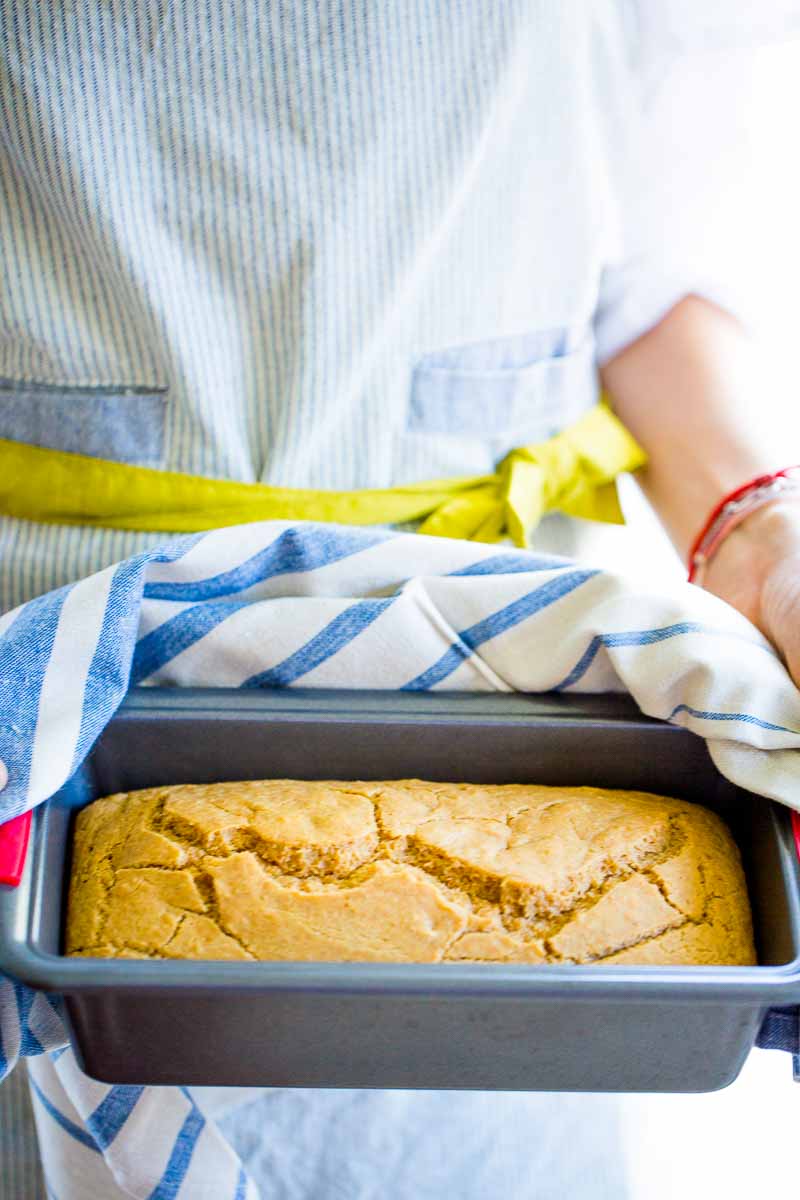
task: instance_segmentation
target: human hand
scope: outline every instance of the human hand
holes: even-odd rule
[[[703,586],[742,612],[774,644],[796,685],[800,688],[800,501],[784,499],[775,501],[753,513],[730,533],[708,563]]]

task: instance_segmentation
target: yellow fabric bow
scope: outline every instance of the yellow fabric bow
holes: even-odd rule
[[[528,546],[528,536],[545,512],[557,509],[574,516],[614,523],[623,522],[614,482],[618,474],[638,469],[646,460],[645,454],[605,404],[601,402],[566,430],[545,442],[516,449],[507,455],[493,475],[429,481],[389,488],[342,491],[283,488],[155,470],[0,439],[0,514],[40,522],[145,531],[190,532],[267,519],[309,520],[361,525],[421,521],[420,533],[490,542],[509,537],[520,547]]]

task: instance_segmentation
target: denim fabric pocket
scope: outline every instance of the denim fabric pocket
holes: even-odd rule
[[[157,467],[163,465],[165,432],[166,388],[149,388],[117,386],[86,387],[34,383],[4,379],[0,383],[0,438],[23,442],[46,448],[141,465]]]
[[[595,402],[598,392],[594,345],[591,335],[584,328],[577,334],[561,328],[451,348],[426,355],[417,362],[413,371],[406,432],[419,434],[452,435],[522,443],[546,439],[575,420]]]

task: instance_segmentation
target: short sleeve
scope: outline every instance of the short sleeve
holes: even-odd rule
[[[595,322],[598,356],[601,365],[658,322],[684,296],[697,293],[729,310],[745,324],[753,323],[757,211],[752,165],[753,138],[758,136],[751,111],[758,48],[800,33],[800,0],[741,4],[732,0],[699,3],[688,0],[663,0],[658,4],[628,4],[630,78],[628,126],[618,132],[612,169],[617,231],[609,261],[604,265]]]

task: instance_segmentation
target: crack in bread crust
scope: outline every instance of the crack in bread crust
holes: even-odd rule
[[[734,965],[755,962],[747,894],[737,848],[721,819],[695,804],[643,793],[517,785],[471,785],[397,781],[377,783],[275,780],[231,784],[164,787],[102,798],[78,814],[67,929],[67,953],[93,956],[576,963],[605,962],[711,962]]]

